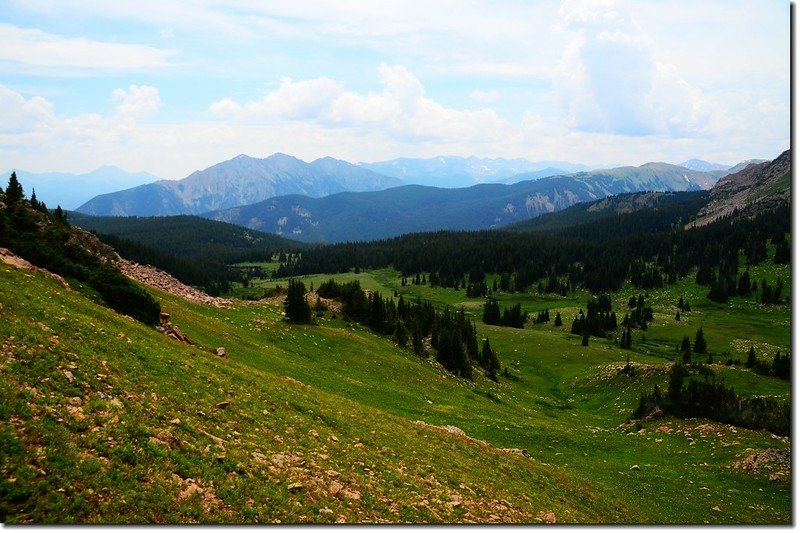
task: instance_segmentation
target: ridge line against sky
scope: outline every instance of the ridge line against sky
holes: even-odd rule
[[[116,0],[0,0],[0,168],[82,173],[107,164],[175,179],[243,153],[261,158],[280,151],[309,161],[326,155],[352,162],[446,155],[562,160],[594,165],[663,161],[676,163],[693,157],[730,165],[749,158],[773,159],[790,145],[790,2],[774,0],[572,0],[528,2],[389,1],[365,5],[351,1],[261,2],[254,0]]]

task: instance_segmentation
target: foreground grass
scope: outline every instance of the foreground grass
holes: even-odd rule
[[[197,306],[155,291],[172,320],[196,343],[193,347],[177,343],[34,275],[0,266],[0,336],[5,340],[0,361],[1,511],[3,522],[381,522],[534,522],[551,513],[562,523],[789,523],[791,499],[789,475],[770,482],[768,472],[748,473],[731,465],[755,450],[789,447],[787,439],[698,420],[661,419],[638,428],[623,424],[641,392],[664,380],[670,350],[639,345],[634,360],[656,370],[629,378],[614,371],[627,355],[607,341],[595,340],[585,349],[568,331],[567,311],[582,305],[580,297],[559,301],[528,296],[528,305],[563,305],[566,327],[538,326],[523,330],[480,326],[479,334],[488,336],[514,379],[463,381],[360,327],[324,314],[315,326],[289,326],[282,322],[280,301],[239,304],[229,311]],[[375,290],[429,291],[434,301],[456,305],[467,299],[451,290],[399,286],[399,279],[389,270],[358,275],[364,287]],[[434,425],[455,425],[483,443],[417,424],[418,419]],[[767,393],[787,393],[788,384],[747,376]],[[228,360],[211,355],[216,346],[226,347]],[[499,450],[525,447],[530,458]],[[677,335],[664,326],[665,343]],[[766,342],[780,344],[781,339],[769,334]]]

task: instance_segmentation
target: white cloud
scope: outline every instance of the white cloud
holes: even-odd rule
[[[645,36],[631,14],[630,6],[622,0],[566,0],[559,11],[562,30],[572,35],[572,41],[565,50],[558,71],[557,83],[562,104],[566,110],[569,124],[582,131],[634,136],[670,133],[677,136],[690,134],[698,125],[697,108],[701,92],[682,79],[674,65],[658,64],[654,59],[651,40]]]
[[[473,101],[484,104],[493,103],[500,99],[500,92],[496,89],[492,89],[487,91],[479,90],[475,90],[471,92],[469,96]]]
[[[449,108],[425,96],[425,89],[419,79],[404,66],[381,64],[378,68],[379,79],[383,89],[379,92],[358,93],[344,90],[343,84],[326,77],[296,81],[282,77],[279,87],[255,101],[240,103],[228,97],[211,104],[209,110],[214,116],[244,122],[263,120],[308,121],[326,128],[354,128],[361,130],[377,128],[397,139],[451,139],[492,138],[507,125],[492,109],[474,110],[462,110]]]
[[[104,42],[82,38],[65,37],[35,29],[20,28],[11,24],[0,23],[0,60],[27,67],[54,69],[60,72],[66,69],[98,69],[121,70],[165,67],[170,65],[170,58],[178,53],[174,50],[169,50],[134,44],[127,44]]]
[[[135,85],[131,85],[128,92],[120,88],[115,89],[112,95],[112,101],[117,102],[117,113],[121,116],[134,118],[150,115],[158,111],[162,104],[157,87],[143,85],[139,86]]]

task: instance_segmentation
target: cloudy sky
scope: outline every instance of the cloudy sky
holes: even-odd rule
[[[308,161],[328,155],[354,162],[445,155],[564,160],[594,165],[663,161],[675,163],[694,157],[731,165],[747,158],[773,158],[789,146],[790,121],[789,48],[789,3],[784,0],[688,0],[396,1],[124,0],[0,0],[0,169],[84,172],[108,163],[173,179],[242,153],[261,158],[280,151]]]

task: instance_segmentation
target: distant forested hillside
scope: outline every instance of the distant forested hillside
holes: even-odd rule
[[[228,264],[245,261],[269,261],[273,254],[282,251],[299,251],[307,245],[286,239],[276,235],[264,233],[234,225],[186,215],[166,217],[94,217],[71,211],[68,215],[71,223],[88,230],[103,234],[108,234],[140,243],[148,247],[175,255],[188,260],[211,261],[221,264]]]

